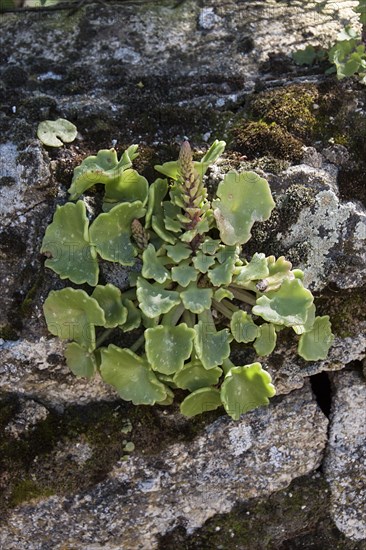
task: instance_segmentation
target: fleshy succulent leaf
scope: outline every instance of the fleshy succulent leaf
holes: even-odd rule
[[[147,248],[144,251],[142,257],[143,264],[142,267],[142,276],[147,279],[153,279],[159,283],[163,283],[170,278],[170,274],[168,270],[164,267],[162,257],[158,257],[155,249],[153,245],[149,244]]]
[[[148,182],[143,176],[139,175],[137,171],[132,169],[128,169],[123,171],[122,171],[118,178],[105,184],[105,193],[103,207],[103,211],[108,211],[114,207],[117,204],[121,202],[130,202],[141,201],[142,205],[145,206],[148,198]]]
[[[96,156],[89,156],[75,169],[72,183],[69,190],[70,200],[76,200],[85,191],[97,183],[105,184],[118,181],[120,176],[123,171],[131,167],[132,161],[137,155],[136,151],[138,146],[132,145],[123,154],[119,163],[117,153],[115,149],[105,150],[100,150]]]
[[[104,286],[98,284],[91,295],[98,303],[104,312],[106,321],[104,325],[105,328],[113,328],[126,322],[128,310],[122,303],[122,299],[121,290],[112,284],[108,284]]]
[[[253,321],[251,316],[246,312],[240,310],[235,312],[232,317],[230,325],[231,331],[236,341],[242,343],[248,343],[255,340],[259,335],[259,328]]]
[[[214,293],[214,299],[219,302],[223,300],[224,298],[228,298],[229,300],[233,300],[234,298],[234,294],[229,290],[225,288],[218,288]]]
[[[264,323],[259,328],[259,334],[254,342],[253,346],[257,354],[261,356],[265,356],[270,354],[274,349],[276,345],[277,336],[274,324]]]
[[[106,322],[104,312],[95,299],[91,297],[84,291],[79,289],[66,288],[58,291],[51,291],[45,301],[43,309],[48,329],[51,333],[62,339],[67,339],[74,340],[82,346],[88,351],[93,351],[95,348],[95,325],[100,326],[104,326]]]
[[[178,242],[173,246],[169,245],[165,245],[165,249],[167,250],[167,254],[174,262],[179,263],[183,260],[187,259],[191,256],[192,252],[192,250],[186,243]]]
[[[38,124],[37,136],[44,145],[52,147],[59,147],[63,146],[63,142],[68,143],[74,141],[77,135],[77,130],[76,126],[67,120],[62,118],[60,118],[54,121],[46,120]]]
[[[269,271],[267,263],[267,259],[263,253],[255,253],[249,263],[239,268],[238,269],[238,273],[235,278],[235,283],[240,285],[244,285],[251,281],[263,279],[269,275]]]
[[[215,258],[213,256],[204,254],[200,251],[198,251],[196,255],[193,259],[193,263],[195,268],[202,273],[207,273],[208,269],[212,266],[213,266],[215,262]]]
[[[123,265],[128,266],[133,265],[136,252],[131,240],[131,224],[134,219],[140,218],[145,214],[145,210],[139,200],[133,203],[121,203],[114,207],[110,212],[101,214],[95,219],[90,228],[90,232],[91,240],[101,257],[106,260],[117,262]]]
[[[253,172],[244,172],[239,174],[233,171],[228,173],[218,187],[217,193],[218,199],[213,201],[214,214],[221,238],[224,243],[229,245],[242,244],[248,241],[251,236],[251,229],[255,221],[263,221],[268,219],[275,204],[272,198],[268,182]]]
[[[220,246],[221,242],[219,239],[213,239],[209,237],[206,237],[205,240],[199,247],[203,254],[214,255],[218,250]]]
[[[189,328],[183,323],[175,327],[162,326],[158,326],[154,328],[150,328],[145,331],[145,337],[146,343],[145,348],[148,360],[154,370],[167,375],[173,374],[182,368],[185,360],[189,358],[191,354],[193,346],[193,339],[195,335],[194,329]]]
[[[139,301],[140,308],[147,317],[154,318],[160,315],[168,312],[176,305],[180,304],[181,300],[178,292],[166,290],[160,285],[152,285],[141,277],[138,277],[137,284],[137,297]]]
[[[209,370],[205,369],[201,362],[197,360],[191,362],[184,365],[174,376],[173,381],[175,382],[176,386],[182,389],[187,389],[192,392],[200,388],[215,385],[217,384],[222,373],[222,369],[219,367],[214,367]]]
[[[221,398],[226,411],[234,420],[238,420],[241,415],[260,406],[269,404],[269,398],[275,396],[275,390],[270,376],[267,372],[263,370],[260,363],[254,363],[249,365],[235,367],[231,368],[227,374],[221,387]]]
[[[76,204],[68,203],[62,206],[57,206],[52,223],[47,227],[42,245],[41,252],[50,256],[45,262],[45,266],[53,270],[59,275],[61,279],[69,279],[73,282],[78,284],[87,283],[92,286],[97,285],[99,270],[95,248],[90,243],[88,228],[89,224],[84,203],[80,200]]]
[[[139,309],[135,305],[132,300],[128,299],[122,299],[122,303],[127,310],[127,319],[119,328],[125,332],[133,330],[139,327],[141,323],[141,313]]]
[[[183,263],[179,265],[172,267],[171,272],[171,276],[172,280],[178,283],[181,287],[186,287],[192,282],[196,281],[198,274],[196,269],[192,266]]]
[[[208,271],[208,277],[213,285],[213,286],[217,287],[223,285],[230,285],[233,276],[233,272],[235,261],[235,259],[228,257],[224,263],[218,264]]]
[[[122,398],[127,401],[131,401],[135,405],[143,404],[150,405],[163,401],[167,398],[167,391],[165,385],[159,381],[154,373],[151,369],[147,361],[138,356],[129,349],[122,349],[112,344],[101,350],[101,361],[100,370],[103,380],[114,387]]]
[[[75,342],[71,342],[66,346],[65,353],[66,363],[69,368],[75,376],[89,378],[93,377],[96,372],[97,366],[97,362],[94,353],[88,351],[77,343]]]
[[[316,308],[314,302],[309,308],[305,324],[303,325],[295,325],[292,327],[295,333],[299,335],[300,335],[311,330],[314,324],[316,313]]]
[[[198,389],[186,397],[182,402],[180,406],[180,410],[183,415],[189,417],[189,418],[205,412],[211,411],[216,409],[222,405],[220,394],[220,392],[218,389],[210,387],[204,387],[199,389]]]
[[[224,360],[230,356],[230,344],[232,337],[227,329],[224,329],[218,332],[212,327],[210,323],[206,323],[201,320],[195,326],[194,328],[196,332],[194,342],[195,350],[197,355],[205,369],[210,369],[222,364]]]
[[[186,309],[187,309],[193,313],[198,314],[210,308],[213,294],[213,290],[208,288],[198,288],[195,283],[191,283],[186,290],[180,292],[181,299]]]
[[[284,280],[279,290],[270,292],[257,299],[256,304],[252,309],[253,314],[261,316],[264,319],[275,324],[288,326],[297,325],[303,325],[306,321],[309,307],[313,304],[313,297],[311,292],[303,287],[301,280],[296,279]]]
[[[148,204],[145,221],[147,228],[151,227],[151,221],[153,215],[157,215],[161,217],[161,222],[163,219],[163,215],[162,202],[168,190],[168,183],[166,179],[157,178],[150,186],[148,192]]]
[[[308,361],[313,361],[324,360],[327,356],[329,350],[333,342],[334,337],[331,331],[331,324],[329,320],[329,316],[324,316],[322,317],[316,317],[312,329],[308,332],[302,334],[299,341],[298,350],[299,355]]]

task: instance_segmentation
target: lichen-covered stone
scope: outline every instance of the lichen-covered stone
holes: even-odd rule
[[[327,420],[318,407],[307,384],[303,391],[293,393],[263,409],[244,415],[238,424],[223,416],[208,426],[189,443],[171,445],[154,457],[133,453],[127,461],[118,462],[107,480],[89,491],[67,497],[54,496],[34,504],[23,505],[10,514],[0,533],[0,543],[10,550],[21,549],[25,543],[30,550],[38,549],[51,540],[53,548],[61,548],[63,544],[85,548],[93,544],[115,547],[150,549],[157,547],[157,538],[178,525],[184,525],[190,533],[215,514],[230,511],[236,502],[270,494],[288,485],[293,479],[316,469],[321,462],[326,440]]]
[[[366,540],[366,430],[365,426],[366,382],[360,372],[349,371],[332,374],[332,380],[335,390],[334,400],[331,411],[329,441],[324,462],[324,472],[331,489],[331,513],[338,528],[350,538],[357,541]]]
[[[5,427],[5,432],[15,439],[18,439],[20,435],[31,430],[37,423],[46,419],[48,414],[47,409],[42,405],[34,401],[23,399],[18,412]]]

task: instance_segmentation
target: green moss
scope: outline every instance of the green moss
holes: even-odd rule
[[[281,159],[299,162],[302,157],[302,143],[285,129],[276,123],[269,123],[262,121],[256,122],[244,122],[236,126],[233,130],[235,149],[250,159],[260,156],[270,156]]]
[[[40,486],[36,483],[30,479],[25,479],[16,484],[12,492],[9,502],[11,506],[16,506],[24,502],[27,502],[34,499],[44,498],[50,496],[55,493],[51,490],[48,490]]]
[[[34,283],[28,291],[20,306],[20,313],[22,317],[28,315],[31,309],[32,304],[35,297],[38,289],[41,285],[43,280],[43,277],[37,277],[36,281]]]
[[[317,315],[329,315],[332,323],[332,330],[335,335],[343,338],[359,336],[359,325],[358,321],[364,320],[364,310],[365,294],[366,288],[348,289],[342,289],[341,292],[329,287],[322,292],[322,296],[317,299]]]
[[[0,328],[0,338],[1,338],[5,340],[10,340],[14,341],[18,340],[19,337],[15,329],[9,324],[5,325],[1,325]]]
[[[293,136],[302,139],[309,139],[313,136],[316,120],[314,106],[318,99],[319,93],[316,86],[312,84],[302,84],[286,86],[269,91],[262,92],[253,98],[251,107],[253,116],[262,120],[268,123],[274,122],[289,132]]]

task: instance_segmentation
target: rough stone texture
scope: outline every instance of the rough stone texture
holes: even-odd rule
[[[350,538],[354,540],[366,540],[366,383],[360,372],[349,371],[332,374],[332,380],[335,387],[335,394],[330,421],[329,441],[324,464],[325,477],[330,484],[331,494],[331,513],[338,528]]]
[[[149,549],[157,547],[157,536],[165,533],[178,525],[184,525],[190,533],[216,513],[229,512],[236,502],[270,494],[288,485],[292,479],[306,474],[320,465],[326,442],[327,420],[318,407],[308,385],[300,392],[295,392],[271,404],[269,408],[255,411],[246,415],[237,423],[225,417],[220,418],[209,426],[190,443],[172,445],[156,456],[131,455],[130,459],[117,464],[107,480],[90,491],[67,497],[52,497],[37,504],[21,506],[11,513],[0,534],[0,543],[9,550],[23,548],[25,543],[30,550],[45,548],[51,539],[53,548],[61,548],[65,544],[89,549],[91,544],[115,548],[119,547]]]
[[[35,401],[29,400],[24,400],[21,404],[21,410],[12,419],[5,428],[5,432],[6,432],[16,439],[22,434],[31,430],[37,423],[47,419],[48,412],[46,408]]]
[[[1,359],[0,372],[0,386],[3,392],[16,393],[30,397],[36,398],[45,404],[60,409],[66,404],[83,404],[97,399],[102,400],[115,398],[115,392],[97,377],[91,383],[87,379],[75,378],[66,366],[63,355],[64,343],[53,338],[49,340],[42,338],[37,342],[22,340],[0,344],[0,355]]]

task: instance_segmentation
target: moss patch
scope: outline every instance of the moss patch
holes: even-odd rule
[[[317,300],[317,315],[329,315],[332,323],[332,330],[336,336],[343,338],[359,336],[359,323],[356,321],[365,321],[365,310],[364,306],[366,287],[354,289],[343,289],[340,291],[328,287],[322,291],[322,295]]]

